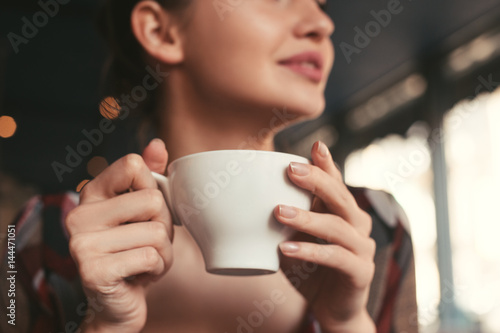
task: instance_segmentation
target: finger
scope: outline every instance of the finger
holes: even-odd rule
[[[168,154],[164,143],[161,139],[155,138],[148,145],[143,151],[142,156],[146,164],[151,171],[164,175],[168,160]]]
[[[154,247],[163,259],[166,267],[170,267],[172,260],[172,248],[166,227],[163,222],[151,221],[125,225],[115,228],[93,233],[81,233],[71,237],[70,246],[72,252],[78,255],[78,261],[88,260],[91,256],[116,253],[146,247]]]
[[[127,193],[104,201],[99,201],[84,205],[80,205],[68,213],[65,223],[70,235],[81,233],[105,230],[127,222],[154,221],[161,221],[165,226],[169,235],[169,239],[173,239],[173,232],[172,219],[167,207],[162,193],[157,189],[145,189],[139,191]]]
[[[151,247],[143,247],[104,256],[96,260],[91,261],[87,261],[80,265],[80,275],[84,285],[92,289],[96,286],[111,285],[120,282],[127,277],[134,276],[145,273],[155,276],[161,275],[165,270],[164,262],[162,258],[155,248]]]
[[[353,226],[338,216],[330,214],[323,214],[302,210],[297,208],[284,205],[278,205],[274,211],[275,216],[278,221],[301,232],[311,235],[327,242],[339,245],[366,259],[373,259],[376,244],[371,238],[361,236]]]
[[[287,170],[288,175],[292,182],[301,187],[311,192],[322,200],[329,211],[341,217],[352,224],[356,227],[364,226],[366,223],[366,216],[361,216],[363,211],[358,206],[353,196],[346,187],[343,182],[331,176],[318,167],[311,165],[300,163],[292,162]]]
[[[304,242],[284,242],[279,245],[282,252],[285,256],[314,263],[335,269],[345,274],[349,279],[353,287],[363,289],[371,282],[374,272],[374,265],[373,261],[365,260],[343,247],[338,245],[327,245]]]
[[[342,175],[339,169],[333,160],[327,145],[320,141],[317,141],[313,146],[311,152],[311,156],[313,164],[317,166],[333,177],[341,181],[343,181]]]
[[[102,172],[94,179],[87,184],[82,190],[80,197],[80,203],[87,203],[99,201],[111,198],[130,190],[139,190],[149,188],[157,188],[157,184],[152,175],[151,172],[140,155],[134,154],[129,154],[116,161]]]

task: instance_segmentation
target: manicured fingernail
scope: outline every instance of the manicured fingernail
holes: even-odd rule
[[[305,176],[309,174],[309,167],[301,163],[291,162],[290,165],[291,170],[293,174],[300,176]]]
[[[297,210],[293,207],[288,206],[284,205],[279,205],[279,215],[283,217],[288,219],[292,219],[296,217],[297,215]]]
[[[289,253],[294,253],[299,251],[299,246],[297,243],[293,242],[284,242],[279,245],[282,252]]]
[[[329,153],[329,151],[327,147],[323,142],[319,141],[318,144],[317,148],[318,152],[319,153],[321,157],[327,157]]]

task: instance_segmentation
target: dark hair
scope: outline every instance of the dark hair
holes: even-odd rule
[[[147,75],[144,51],[132,32],[130,21],[132,11],[136,4],[143,0],[104,0],[97,18],[98,27],[109,47],[109,58],[103,69],[103,98],[109,96],[114,97],[120,104],[120,95],[130,93],[133,88],[142,84],[143,78]],[[150,119],[154,118],[153,112],[156,99],[156,95],[154,91],[150,91],[147,97],[135,110],[131,110],[132,114],[138,116],[144,120]],[[171,11],[178,11],[187,7],[193,0],[155,0],[165,9]]]

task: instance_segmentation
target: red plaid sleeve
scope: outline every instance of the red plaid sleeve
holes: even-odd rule
[[[76,206],[78,201],[78,195],[74,193],[64,193],[55,195],[37,196],[31,199],[25,206],[14,223],[16,230],[16,262],[18,287],[28,299],[28,306],[17,314],[24,321],[23,326],[27,327],[28,332],[41,333],[66,331],[66,324],[78,319],[66,309],[75,309],[79,305],[74,302],[84,300],[82,291],[78,283],[78,274],[74,263],[69,253],[68,244],[68,237],[64,224],[64,220],[68,212]]]

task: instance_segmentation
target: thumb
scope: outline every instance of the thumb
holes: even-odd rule
[[[168,154],[164,143],[161,139],[155,138],[146,147],[143,152],[142,156],[146,164],[150,170],[157,173],[164,174],[167,165],[168,159]]]

